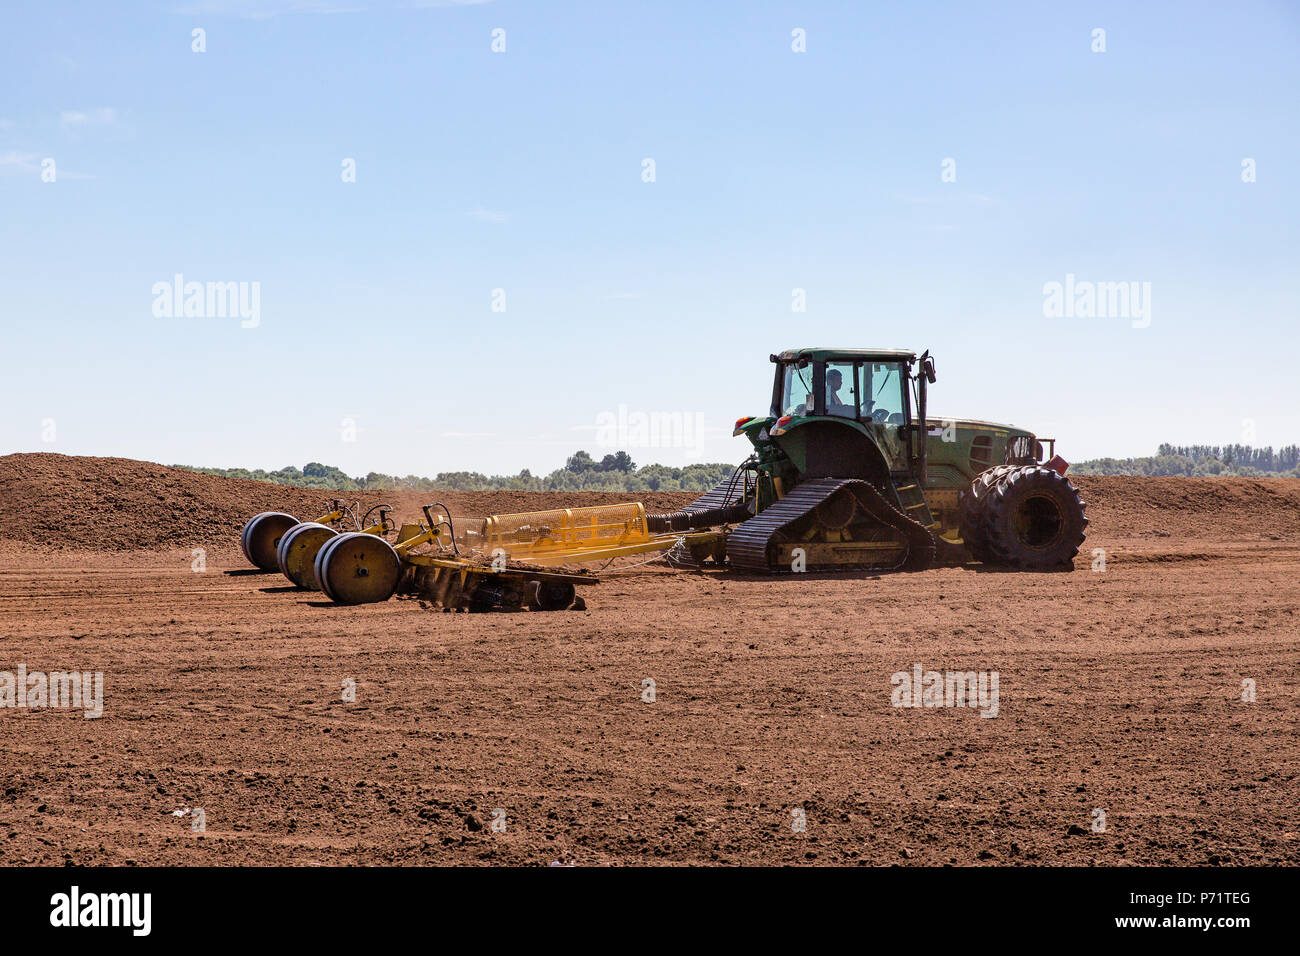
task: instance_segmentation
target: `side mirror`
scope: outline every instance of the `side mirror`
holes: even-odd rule
[[[928,349],[920,357],[919,361],[920,367],[919,378],[922,374],[929,384],[934,384],[936,380],[934,361]]]

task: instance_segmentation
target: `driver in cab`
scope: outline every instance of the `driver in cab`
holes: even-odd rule
[[[843,383],[842,374],[838,369],[829,369],[826,374],[826,413],[829,415],[852,418],[855,414],[854,406],[843,402],[839,393]]]

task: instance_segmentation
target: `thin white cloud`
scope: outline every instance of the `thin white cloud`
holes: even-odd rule
[[[39,175],[42,170],[41,163],[45,157],[37,153],[10,151],[0,153],[0,175]],[[55,182],[62,180],[86,180],[96,178],[91,175],[61,168],[55,163]]]
[[[61,111],[60,120],[65,127],[72,128],[91,126],[105,126],[114,124],[117,119],[117,111],[110,107],[102,107],[88,111]]]
[[[507,217],[505,212],[477,207],[468,213],[469,216],[480,221],[498,224],[504,223]]]
[[[954,198],[958,201],[980,206],[991,206],[997,202],[994,198],[985,194],[975,193],[950,193],[946,195],[940,194],[922,196],[911,194],[899,194],[897,198],[908,203],[920,205],[931,205],[949,202]]]
[[[604,297],[608,300],[631,300],[643,298],[646,294],[641,291],[625,291],[621,292],[615,292]]]
[[[496,437],[495,433],[481,432],[446,431],[441,433],[440,437],[446,438],[463,439],[472,439]]]
[[[22,153],[11,150],[0,154],[0,173],[19,174],[39,171],[39,155],[32,153]]]

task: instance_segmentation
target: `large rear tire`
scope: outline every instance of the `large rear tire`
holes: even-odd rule
[[[1084,503],[1077,489],[1065,476],[1043,466],[1014,467],[996,482],[987,496],[984,531],[989,551],[996,563],[1027,569],[1045,569],[1071,565],[1085,539],[1088,522]]]
[[[960,533],[967,550],[972,558],[983,563],[994,563],[994,555],[990,549],[986,531],[987,525],[986,508],[990,492],[1015,467],[1002,465],[985,470],[974,479],[970,488],[962,495],[960,505]]]

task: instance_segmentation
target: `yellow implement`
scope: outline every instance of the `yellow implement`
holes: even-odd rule
[[[262,512],[247,520],[241,534],[241,548],[251,564],[265,571],[273,571],[278,569],[278,550],[281,540],[287,531],[301,523],[295,516],[280,512]],[[324,525],[334,524],[341,520],[348,509],[341,499],[332,499],[325,513],[313,523]]]
[[[399,590],[415,591],[435,605],[451,610],[488,610],[492,608],[554,610],[582,605],[574,590],[577,583],[598,583],[595,575],[558,573],[535,568],[510,567],[501,551],[490,560],[457,543],[452,516],[436,517],[433,504],[423,508],[425,523],[403,525],[393,545],[380,535],[352,532],[325,539],[315,558],[313,573],[323,593],[339,604],[359,604],[383,601]],[[481,537],[482,519],[475,530],[466,529],[463,538]],[[436,550],[416,552],[425,545],[432,545]]]
[[[385,600],[397,591],[415,591],[434,605],[457,610],[520,609],[551,610],[582,606],[574,586],[599,582],[592,573],[549,570],[552,566],[585,563],[644,553],[667,551],[681,545],[694,549],[715,549],[722,543],[723,535],[711,532],[650,534],[644,507],[638,503],[491,516],[479,519],[453,518],[443,505],[424,506],[424,522],[403,525],[392,545],[380,535],[353,532],[326,538],[319,549],[312,569],[322,591],[339,604],[361,604]]]

